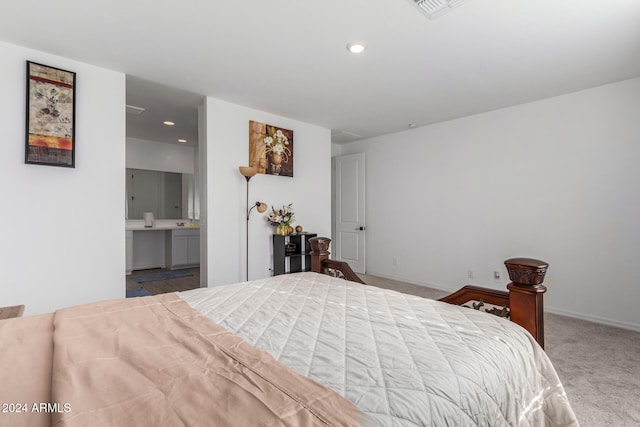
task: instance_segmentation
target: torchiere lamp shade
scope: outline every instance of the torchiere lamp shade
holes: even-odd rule
[[[242,175],[248,180],[255,175],[256,175],[257,171],[258,170],[254,167],[248,166],[239,166],[239,170]]]

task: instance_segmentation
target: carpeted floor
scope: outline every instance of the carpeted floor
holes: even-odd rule
[[[545,313],[545,349],[553,363],[564,386],[571,404],[582,427],[640,427],[640,332],[636,332],[557,315]],[[437,299],[448,293],[439,290],[369,275],[360,275],[368,284],[428,298]],[[199,287],[199,269],[187,269],[195,276],[145,283],[144,286],[153,294],[176,291],[182,291]],[[136,289],[141,285],[127,277],[127,288]]]
[[[583,427],[593,426],[598,427],[640,427],[640,332],[632,331],[547,313],[545,317],[545,350],[554,364],[576,414]]]

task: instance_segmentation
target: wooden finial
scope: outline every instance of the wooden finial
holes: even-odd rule
[[[330,245],[331,239],[324,237],[311,237],[309,241],[311,248],[311,271],[319,273],[323,273],[322,268],[322,261],[329,258],[330,253],[328,250]]]
[[[511,280],[515,284],[526,286],[539,285],[543,283],[548,266],[546,262],[530,258],[512,258],[504,262]]]

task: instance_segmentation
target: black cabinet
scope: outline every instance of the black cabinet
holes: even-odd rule
[[[273,234],[273,275],[277,275],[311,270],[311,259],[310,255],[311,249],[309,242],[310,238],[317,236],[317,234],[311,233],[302,233],[285,236]]]

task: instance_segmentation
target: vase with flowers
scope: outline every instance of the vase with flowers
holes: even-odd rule
[[[270,170],[272,175],[279,175],[282,167],[282,162],[287,163],[292,153],[288,146],[290,143],[288,138],[282,130],[271,126],[267,126],[267,134],[263,140],[265,144],[265,151],[270,159]]]
[[[292,203],[287,205],[283,205],[281,209],[275,209],[272,205],[271,211],[267,217],[266,220],[270,222],[271,225],[276,227],[276,234],[281,235],[287,235],[291,234],[291,225],[294,221],[294,212],[292,207]]]

